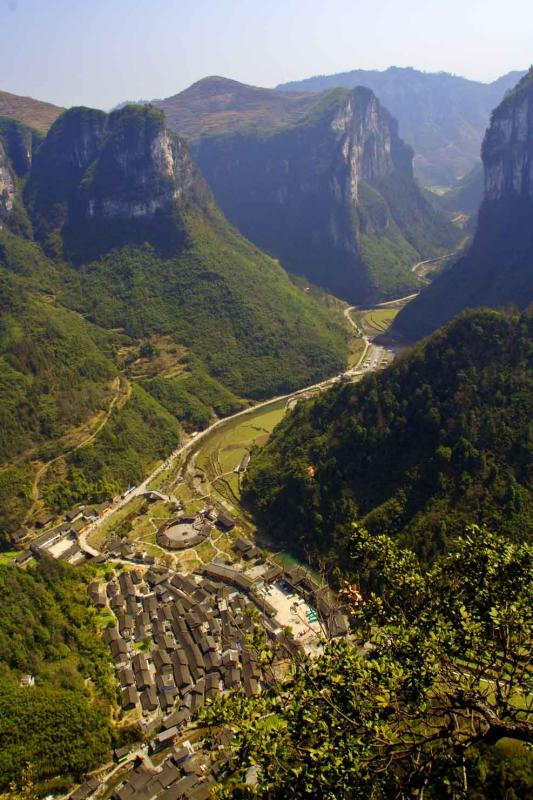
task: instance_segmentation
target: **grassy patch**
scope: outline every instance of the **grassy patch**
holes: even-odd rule
[[[361,338],[354,337],[350,343],[348,359],[348,366],[351,367],[356,366],[359,362],[364,352],[365,348],[365,341]]]
[[[366,328],[370,330],[374,335],[378,335],[387,331],[398,313],[398,309],[388,308],[381,309],[375,309],[364,315],[363,322]]]
[[[21,551],[10,551],[6,552],[0,552],[0,566],[7,565],[13,562],[14,559],[18,556]]]

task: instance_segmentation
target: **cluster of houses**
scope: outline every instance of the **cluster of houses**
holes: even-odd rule
[[[165,730],[182,728],[206,700],[239,685],[248,696],[256,694],[265,678],[256,652],[247,645],[247,637],[256,623],[250,609],[256,607],[252,595],[237,587],[234,576],[218,573],[216,565],[209,565],[202,576],[188,576],[152,567],[143,578],[139,570],[124,571],[106,584],[92,583],[89,588],[92,601],[98,608],[109,607],[116,617],[116,624],[105,629],[104,636],[111,652],[122,688],[122,700],[124,710],[140,709],[148,722],[154,716],[168,715],[163,723]]]
[[[88,589],[94,606],[111,609],[117,621],[105,628],[104,637],[110,649],[121,685],[123,709],[140,712],[146,730],[154,731],[151,747],[157,751],[166,750],[165,760],[156,768],[143,755],[138,755],[132,768],[114,788],[110,800],[208,800],[231,751],[231,731],[223,729],[216,734],[222,739],[207,751],[194,749],[185,739],[187,726],[204,704],[225,691],[238,689],[250,697],[275,684],[280,663],[305,651],[289,631],[280,627],[276,608],[267,601],[269,586],[283,587],[291,597],[297,594],[314,605],[326,631],[339,636],[348,632],[348,624],[329,594],[304,568],[296,567],[287,569],[265,562],[258,578],[254,569],[248,572],[227,564],[212,562],[192,576],[153,566],[144,573],[139,569],[124,570],[107,583],[93,582]],[[251,644],[251,633],[258,624],[265,630],[273,646],[265,664],[261,655]],[[256,557],[254,545],[244,539],[237,539],[233,547],[245,561]],[[87,800],[84,784],[78,791],[82,793],[71,800]],[[117,760],[127,757],[128,747],[117,753]]]
[[[195,751],[187,740],[186,742],[173,747],[159,768],[151,767],[142,756],[137,759],[133,768],[126,775],[121,783],[116,787],[111,796],[111,800],[206,800],[210,797],[218,776],[225,762],[214,753]]]
[[[326,633],[343,636],[348,630],[347,622],[326,593],[305,570],[297,568],[285,571],[280,567],[266,565],[260,577],[252,578],[241,570],[221,563],[213,562],[202,567],[201,574],[186,575],[153,566],[143,575],[139,569],[125,570],[106,584],[94,581],[88,589],[95,607],[111,609],[117,621],[106,628],[104,638],[110,649],[122,689],[123,710],[139,710],[147,726],[160,719],[165,730],[180,730],[207,700],[227,690],[239,687],[250,697],[273,682],[273,672],[262,668],[258,654],[249,644],[255,626],[260,625],[272,643],[279,658],[291,657],[304,651],[303,645],[290,634],[277,618],[278,609],[269,602],[265,584],[276,582],[314,603]]]

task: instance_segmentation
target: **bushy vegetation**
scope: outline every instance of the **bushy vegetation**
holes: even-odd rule
[[[487,523],[510,537],[523,537],[532,526],[532,495],[528,467],[531,457],[531,440],[528,432],[532,415],[531,366],[532,316],[482,311],[466,313],[377,376],[369,376],[360,384],[334,388],[312,401],[300,403],[277,428],[267,445],[253,457],[245,482],[245,495],[259,522],[276,538],[333,566],[346,562],[344,543],[346,521],[358,517],[372,532],[389,534],[412,546],[426,561],[445,548],[467,523]]]
[[[0,461],[4,461],[32,447],[59,437],[68,427],[77,425],[89,415],[105,406],[111,393],[109,384],[116,372],[110,357],[112,348],[110,338],[78,316],[59,306],[45,302],[25,291],[20,281],[1,266],[2,255],[0,250],[0,390],[2,397],[0,412]]]
[[[177,420],[139,386],[133,386],[131,396],[123,406],[118,405],[113,408],[108,421],[92,444],[74,451],[59,461],[50,469],[43,487],[43,495],[49,507],[59,509],[67,508],[77,501],[101,502],[119,493],[128,485],[136,484],[145,477],[158,459],[164,459],[177,446],[180,436],[180,427]]]
[[[177,377],[165,377],[161,376],[148,380],[141,381],[141,386],[165,408],[180,421],[188,431],[200,430],[208,426],[213,418],[213,412],[220,417],[227,416],[238,411],[243,408],[243,402],[233,393],[211,377],[202,366],[198,359],[190,359],[187,372],[183,376]]]
[[[101,638],[97,613],[89,604],[87,585],[92,576],[90,568],[75,569],[59,562],[45,558],[26,571],[0,566],[0,584],[3,602],[0,622],[0,791],[20,780],[26,765],[31,765],[34,779],[44,794],[48,780],[62,775],[62,787],[68,786],[68,778],[78,778],[105,759],[111,745],[110,709],[117,691],[108,652]],[[23,673],[35,677],[35,686],[19,686]]]
[[[533,790],[530,748],[533,737],[530,657],[533,633],[530,592],[533,575],[533,551],[530,544],[516,545],[481,528],[466,529],[447,554],[426,571],[409,550],[402,550],[387,536],[374,536],[351,524],[349,540],[350,561],[361,581],[362,601],[346,603],[355,624],[352,639],[328,643],[320,658],[301,657],[289,678],[258,698],[225,697],[206,709],[203,720],[217,732],[224,723],[235,733],[233,755],[222,778],[221,797],[345,800],[387,800],[416,797],[440,800],[462,797],[480,800],[529,797]],[[251,765],[257,770],[258,786],[247,785],[246,774]]]
[[[32,482],[34,470],[28,462],[22,462],[3,466],[0,470],[0,550],[10,545],[10,538],[8,532],[17,529],[21,525],[31,501]]]
[[[186,345],[204,364],[209,374],[241,397],[265,397],[304,385],[342,368],[346,355],[346,336],[324,308],[293,286],[281,268],[246,242],[212,209],[210,218],[196,211],[186,214],[188,246],[174,258],[162,257],[153,246],[131,247],[112,251],[74,276],[71,285],[61,298],[65,303],[84,313],[95,323],[106,328],[122,328],[129,336],[138,337],[158,333],[171,336],[178,342]]]

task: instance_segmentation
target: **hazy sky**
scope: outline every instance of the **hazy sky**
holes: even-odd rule
[[[533,0],[0,0],[0,89],[65,105],[83,104],[107,108],[125,99],[168,97],[206,75],[218,74],[258,85],[271,86],[283,81],[359,68],[385,68],[390,65],[411,66],[430,71],[444,70],[481,80],[491,80],[512,69],[525,69],[533,60]]]

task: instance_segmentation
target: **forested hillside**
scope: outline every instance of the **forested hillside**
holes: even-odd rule
[[[39,794],[62,793],[89,770],[106,760],[112,744],[111,709],[116,703],[116,684],[108,652],[99,632],[103,622],[88,601],[87,588],[91,575],[89,568],[82,570],[45,558],[34,567],[23,571],[0,565],[0,582],[3,604],[0,627],[0,791],[6,791],[12,782],[19,781],[23,772],[28,766]],[[20,685],[24,674],[34,678],[34,685]]]
[[[77,501],[103,501],[136,481],[178,444],[181,423],[191,431],[206,426],[213,418],[239,409],[247,401],[295,389],[344,368],[347,335],[327,309],[296,287],[278,264],[240,236],[219,212],[183,141],[168,132],[161,112],[151,107],[128,106],[110,115],[92,109],[72,109],[58,118],[44,140],[17,121],[0,120],[0,278],[1,284],[0,369],[3,403],[0,413],[0,540],[23,521],[30,507],[34,515],[45,507],[58,509]]]
[[[259,523],[278,541],[308,554],[330,566],[346,565],[345,542],[351,519],[360,520],[373,533],[387,533],[414,548],[426,562],[445,549],[467,523],[484,523],[517,540],[532,530],[532,488],[528,471],[531,457],[530,421],[532,416],[532,314],[505,314],[483,310],[464,314],[380,374],[367,377],[360,384],[336,387],[313,401],[303,402],[279,425],[268,444],[253,456],[245,484],[245,496]]]

